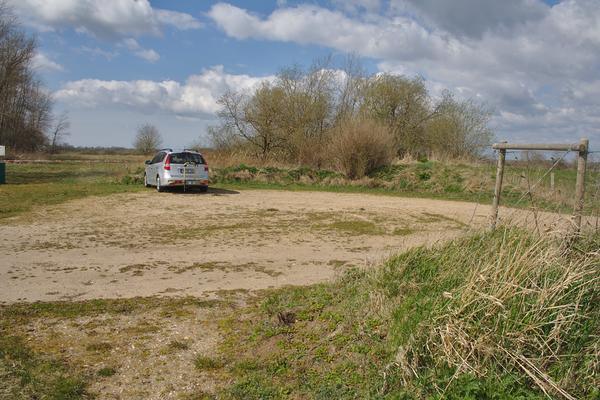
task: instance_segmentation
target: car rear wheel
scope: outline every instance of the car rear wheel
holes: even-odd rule
[[[200,192],[207,192],[208,190],[208,186],[202,186],[199,188]]]
[[[160,178],[161,177],[157,176],[156,181],[156,188],[158,192],[164,192],[165,188],[162,186],[161,185]]]

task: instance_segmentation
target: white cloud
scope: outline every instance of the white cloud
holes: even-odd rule
[[[105,50],[98,47],[80,46],[76,51],[89,54],[93,57],[100,57],[104,58],[109,61],[118,56],[119,54],[118,52]]]
[[[332,0],[332,4],[337,7],[349,12],[354,13],[367,11],[368,12],[377,12],[381,7],[381,0]]]
[[[42,30],[53,30],[67,27],[99,37],[110,39],[124,36],[159,35],[163,25],[170,25],[177,29],[195,29],[200,27],[201,23],[188,14],[172,11],[153,8],[148,0],[9,0],[9,4],[22,16],[23,21]]]
[[[226,90],[250,90],[265,80],[274,80],[273,76],[261,77],[253,77],[246,75],[235,75],[226,73],[222,66],[215,66],[197,75],[192,75],[183,83],[171,80],[159,81],[140,80],[134,81],[108,81],[93,79],[86,79],[66,83],[63,88],[55,93],[55,99],[74,107],[116,106],[120,109],[124,107],[149,113],[162,112],[173,113],[179,116],[212,119],[219,108],[217,101]]]
[[[156,51],[152,49],[146,49],[141,46],[135,39],[131,38],[127,38],[122,41],[121,45],[125,47],[138,57],[152,63],[157,61],[160,59],[160,55]]]
[[[392,18],[379,17],[368,22],[351,18],[339,11],[335,11],[312,5],[302,5],[295,7],[278,9],[264,19],[238,7],[225,3],[218,3],[212,7],[208,14],[228,35],[238,39],[256,38],[327,46],[346,52],[352,52],[371,57],[396,59],[400,57],[418,58],[445,51],[449,45],[457,47],[462,46],[458,41],[435,33],[431,33],[410,18],[399,16]]]
[[[463,0],[444,1],[432,0],[392,0],[391,9],[397,13],[410,13],[419,18],[423,23],[432,27],[445,30],[454,34],[478,37],[489,31],[504,30],[505,33],[516,26],[539,20],[546,16],[550,9],[549,5],[537,0],[507,0],[497,1]]]
[[[594,82],[600,81],[600,0],[568,0],[550,7],[538,0],[509,0],[505,2],[466,0],[452,2],[393,0],[384,13],[355,15],[342,8],[332,9],[311,5],[277,8],[269,15],[261,16],[227,3],[216,3],[207,14],[228,36],[242,40],[250,38],[325,46],[342,52],[358,54],[378,60],[380,70],[425,76],[430,87],[447,87],[464,97],[471,97],[486,101],[497,110],[495,122],[500,130],[499,135],[516,134],[525,130],[564,139],[585,132],[600,139],[597,111],[600,107],[600,96],[589,93]]]
[[[52,60],[46,55],[43,53],[39,52],[34,55],[32,60],[32,64],[34,69],[41,70],[56,72],[64,71],[64,67],[58,63]]]
[[[157,9],[155,12],[157,20],[162,23],[167,25],[171,25],[181,30],[187,30],[198,29],[202,27],[201,23],[191,15],[184,13],[168,10]]]

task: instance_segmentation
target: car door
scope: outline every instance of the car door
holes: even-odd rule
[[[158,172],[159,164],[162,160],[162,155],[164,155],[164,152],[158,152],[152,160],[150,166],[149,165],[148,177],[150,178],[149,182],[154,185],[156,185],[156,177]]]
[[[149,162],[145,164],[145,168],[146,182],[149,184],[154,184],[153,164],[156,158],[156,154]]]

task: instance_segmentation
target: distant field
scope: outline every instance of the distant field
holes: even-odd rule
[[[124,177],[137,171],[141,168],[137,160],[127,160],[117,163],[102,162],[95,158],[93,162],[70,161],[27,164],[7,164],[7,185],[0,185],[0,219],[16,215],[28,211],[37,206],[55,204],[79,198],[96,195],[107,195],[117,193],[138,191],[143,189],[142,184],[130,184]]]
[[[301,167],[257,167],[245,165],[224,166],[220,159],[212,160],[209,152],[208,161],[211,166],[212,187],[239,189],[276,189],[302,191],[325,191],[375,194],[457,200],[489,204],[492,200],[495,175],[495,166],[493,162],[475,164],[431,162],[416,162],[399,164],[382,169],[360,180],[348,180],[339,172]],[[8,163],[7,168],[7,185],[0,187],[0,218],[12,216],[29,210],[35,206],[58,203],[87,196],[139,191],[143,189],[142,185],[144,156],[132,155],[89,155],[76,153],[54,155],[40,163]],[[524,164],[509,162],[506,172],[502,204],[521,208],[531,207],[558,212],[568,212],[572,211],[576,172],[573,166],[563,166],[555,170],[554,189],[550,187],[551,174],[547,174],[548,166],[538,164],[528,167]],[[600,175],[597,166],[591,166],[588,178],[586,205],[586,214],[596,215],[600,207],[599,192]],[[532,196],[528,194],[528,187],[533,187]]]

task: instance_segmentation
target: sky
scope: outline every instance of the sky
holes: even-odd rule
[[[498,140],[533,142],[576,142],[581,137],[589,137],[593,147],[600,148],[600,0],[543,1],[539,0],[321,0],[305,1],[265,0],[216,2],[200,0],[7,0],[26,30],[37,37],[39,48],[34,60],[35,68],[55,99],[57,113],[67,110],[71,123],[70,144],[81,146],[131,146],[136,128],[146,122],[158,126],[165,146],[182,147],[206,139],[206,128],[217,122],[218,98],[225,90],[251,90],[265,79],[271,79],[282,67],[296,65],[308,66],[316,59],[332,55],[335,63],[350,54],[358,56],[369,73],[387,72],[422,77],[434,98],[447,88],[463,99],[471,99],[485,104],[494,111],[491,124]]]

